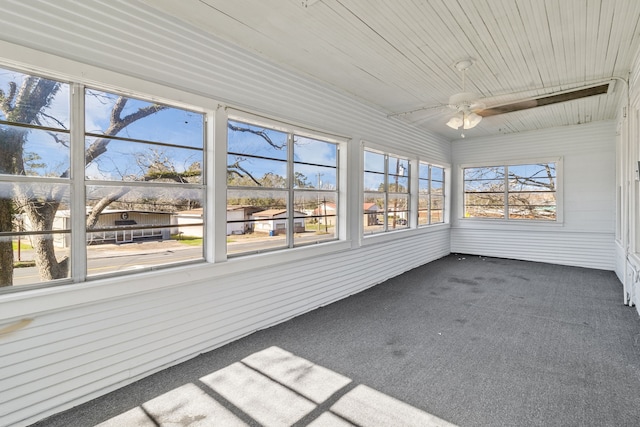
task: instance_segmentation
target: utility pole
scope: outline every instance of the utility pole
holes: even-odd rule
[[[316,173],[317,177],[317,191],[318,189],[317,198],[317,208],[318,216],[321,212],[320,207],[321,206],[319,189],[320,191],[321,187],[321,177],[325,174],[318,172]],[[317,219],[317,230],[319,233],[320,229],[320,221],[321,220]],[[325,207],[325,213],[326,211],[326,205]]]

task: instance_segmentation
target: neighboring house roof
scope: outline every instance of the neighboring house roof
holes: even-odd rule
[[[374,203],[364,203],[363,206],[365,212],[370,211],[378,211],[379,209],[379,207]]]
[[[255,212],[258,212],[263,209],[256,206],[250,205],[230,205],[228,206],[227,207],[227,212],[236,211],[244,211],[245,215],[247,214],[251,214]]]
[[[253,214],[254,217],[265,218],[273,218],[277,216],[282,215],[287,213],[287,209],[267,209],[269,210],[264,210]],[[294,211],[294,216],[296,217],[300,217],[307,216],[307,214],[303,212],[299,211]]]
[[[260,211],[262,208],[251,205],[228,205],[226,210],[228,211],[241,210]]]

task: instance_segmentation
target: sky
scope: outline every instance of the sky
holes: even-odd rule
[[[176,108],[168,107],[146,117],[133,122],[117,134],[118,137],[149,141],[149,143],[127,141],[111,140],[106,153],[99,156],[95,162],[87,167],[86,174],[88,179],[119,180],[143,176],[147,169],[141,165],[148,165],[152,159],[167,159],[166,164],[181,173],[196,161],[203,166],[204,118],[202,114]],[[85,99],[85,129],[86,133],[103,134],[110,126],[110,116],[118,96],[87,88]],[[153,104],[135,99],[130,98],[120,115],[121,118]],[[96,141],[96,137],[87,136],[85,143],[87,148]],[[154,144],[154,142],[175,145],[179,147],[171,147]]]
[[[385,154],[364,150],[364,167],[365,171],[364,178],[364,188],[368,191],[379,191],[384,182],[385,160]],[[397,176],[398,184],[400,188],[409,189],[409,178],[410,168],[408,160],[392,156],[387,156],[389,179],[390,183],[395,184]]]
[[[86,176],[91,179],[118,180],[129,174],[140,175],[144,173],[136,163],[136,157],[148,156],[152,150],[168,158],[175,169],[179,172],[183,171],[195,162],[203,163],[204,119],[201,114],[175,108],[167,108],[137,121],[123,129],[117,136],[171,144],[183,147],[166,147],[153,144],[114,141],[110,142],[107,152],[100,156],[97,161],[87,167]],[[29,131],[24,149],[27,155],[34,154],[41,159],[32,162],[30,172],[42,176],[59,176],[69,168],[70,160],[70,134],[63,130],[70,130],[70,86],[62,82],[60,88],[41,112],[41,125],[62,130],[55,132],[33,129]],[[87,89],[85,99],[85,131],[101,134],[108,128],[112,109],[117,96],[94,90]],[[9,82],[15,82],[19,89],[27,76],[24,74],[0,68],[0,88],[6,95],[9,91]],[[130,99],[121,114],[123,117],[151,103]],[[87,137],[87,144],[93,142],[95,138]],[[0,119],[6,120],[4,114],[0,112]]]
[[[230,121],[232,126],[264,133],[273,144],[269,144],[264,137],[251,132],[228,130],[228,151],[239,155],[229,155],[228,164],[234,163],[238,158],[242,159],[241,166],[250,172],[253,177],[260,178],[267,172],[272,172],[282,176],[287,176],[287,133],[234,121]],[[337,188],[337,144],[295,135],[294,142],[294,172],[300,173],[306,176],[308,182],[316,188]]]
[[[58,176],[68,169],[70,156],[69,146],[69,135],[64,133],[54,133],[56,137],[66,143],[67,147],[60,143],[48,133],[38,130],[33,130],[29,132],[25,149],[25,153],[34,153],[42,158],[38,163],[46,163],[46,167],[39,168],[35,171],[40,175],[51,175]],[[70,121],[69,88],[68,84],[62,84],[55,96],[50,102],[49,107],[42,111],[57,120],[44,120],[42,125],[68,130]],[[0,88],[6,95],[9,91],[9,82],[15,82],[19,89],[26,75],[10,70],[0,69]],[[4,113],[0,111],[0,119],[6,120]],[[4,129],[7,125],[1,125]]]
[[[164,160],[180,173],[196,162],[203,164],[204,118],[202,114],[176,108],[169,107],[134,122],[118,133],[118,137],[129,138],[146,142],[110,140],[107,152],[86,167],[86,179],[111,180],[127,180],[144,175],[145,169],[141,164],[148,164],[152,158]],[[70,161],[70,86],[61,82],[60,88],[40,116],[44,126],[61,129],[57,132],[30,129],[25,146],[25,153],[33,153],[40,159],[32,161],[30,173],[42,176],[59,176],[69,169]],[[287,176],[287,134],[279,131],[233,122],[242,127],[264,131],[277,147],[272,147],[261,137],[253,133],[229,131],[228,150],[263,158],[243,156],[242,165],[258,178],[269,172]],[[294,172],[305,176],[309,184],[316,188],[337,189],[337,144],[296,135],[294,145]],[[102,135],[109,126],[111,112],[118,96],[88,88],[85,97],[85,132]],[[26,75],[0,68],[0,89],[7,93],[10,82],[14,82],[20,87]],[[122,117],[152,104],[131,98],[121,113]],[[97,137],[89,135],[85,137],[85,148],[94,142]],[[7,119],[0,112],[0,119]],[[158,141],[171,146],[159,145]]]

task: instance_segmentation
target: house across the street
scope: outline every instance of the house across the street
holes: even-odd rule
[[[263,233],[271,235],[277,235],[286,233],[287,215],[287,211],[284,209],[270,209],[253,213],[252,218],[254,221],[254,232],[259,233]],[[305,231],[305,226],[304,219],[307,215],[303,212],[299,211],[294,211],[294,233],[300,233]]]
[[[142,240],[165,240],[170,238],[170,234],[173,214],[168,212],[155,212],[138,210],[106,209],[100,213],[97,221],[91,231],[87,231],[87,244],[106,243],[129,243]],[[53,230],[65,230],[71,228],[69,210],[61,210],[56,213],[53,224]],[[70,235],[59,233],[53,243],[58,247],[70,247]],[[24,216],[24,231],[30,231],[30,224],[27,216]],[[87,208],[87,216],[91,209]]]

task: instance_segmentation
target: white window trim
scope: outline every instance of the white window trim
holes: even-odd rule
[[[416,160],[416,170],[418,171],[415,175],[415,183],[412,187],[416,189],[415,215],[417,228],[426,228],[449,223],[450,215],[450,206],[451,170],[450,166],[446,166],[421,158]],[[444,199],[443,212],[444,213],[443,222],[435,223],[431,223],[431,220],[429,216],[429,224],[425,224],[421,225],[417,223],[418,216],[419,192],[419,168],[420,164],[425,164],[430,167],[429,185],[431,185],[431,168],[435,167],[443,169],[443,195]],[[429,191],[431,192],[431,187]]]
[[[450,219],[451,206],[452,170],[451,164],[443,162],[430,160],[425,156],[411,154],[405,151],[370,142],[366,140],[360,140],[359,151],[359,177],[358,220],[359,245],[365,246],[393,241],[402,238],[412,237],[423,234],[427,234],[451,228]],[[390,154],[408,160],[412,171],[410,177],[410,207],[411,211],[410,226],[406,228],[372,234],[364,234],[364,226],[363,222],[364,212],[363,208],[364,202],[364,150],[372,151],[381,154]],[[417,226],[418,188],[418,179],[417,168],[420,162],[427,163],[434,166],[443,168],[445,173],[445,213],[444,222],[421,226]]]
[[[71,121],[69,130],[71,139],[70,166],[71,175],[70,179],[43,177],[38,178],[17,176],[12,178],[18,181],[59,183],[70,186],[71,229],[70,277],[15,286],[3,290],[7,295],[26,291],[67,285],[71,283],[86,283],[112,277],[126,277],[131,276],[130,272],[115,272],[88,277],[87,263],[85,214],[86,210],[86,187],[92,185],[114,185],[113,181],[85,180],[85,174],[77,172],[84,169],[85,147],[85,88],[103,90],[112,93],[191,111],[204,115],[205,121],[213,121],[213,111],[198,106],[185,103],[183,99],[188,99],[190,94],[183,93],[181,97],[182,101],[174,101],[166,98],[161,94],[166,87],[153,85],[161,95],[150,94],[121,88],[113,89],[115,85],[108,82],[103,84],[93,82],[89,85],[85,85],[86,78],[82,82],[74,81],[74,77],[66,76],[37,67],[22,66],[0,60],[0,66],[20,72],[58,81],[69,84],[70,90],[69,96]],[[203,204],[207,207],[207,190],[214,185],[207,184],[211,177],[206,174],[213,169],[207,165],[209,147],[213,145],[210,133],[205,133],[206,137],[202,150],[205,161],[205,169],[203,177],[203,184],[194,185],[190,187],[204,187]],[[207,261],[207,246],[203,246],[203,260],[193,260],[173,265],[171,263],[148,267],[141,270],[143,272],[174,267],[185,264],[201,263]],[[126,81],[135,87],[137,80],[113,73],[113,79]],[[204,230],[204,242],[211,238],[211,233],[207,233],[207,228],[211,228],[205,221]],[[132,186],[141,184],[123,182],[117,185]],[[161,186],[161,184],[144,183],[145,186]],[[207,98],[196,97],[195,101],[203,101]]]
[[[382,150],[378,148],[372,148],[368,143],[363,142],[361,151],[362,163],[361,175],[364,176],[364,156],[366,151],[385,156],[385,167],[384,176],[387,181],[389,176],[388,163],[386,160],[389,156],[407,161],[409,165],[409,190],[407,193],[409,200],[409,222],[407,227],[395,230],[391,230],[387,229],[380,232],[369,234],[364,234],[364,223],[361,223],[360,232],[364,239],[368,239],[372,237],[391,233],[402,232],[408,230],[415,229],[417,221],[415,211],[411,210],[414,208],[414,200],[417,196],[415,188],[414,176],[417,174],[414,171],[416,167],[415,156],[408,156],[404,154],[396,154],[396,151],[391,149]],[[364,193],[366,192],[363,181],[361,187],[361,202],[359,207],[360,215],[363,219],[364,215]],[[390,193],[388,189],[388,181],[385,191],[379,193],[385,195],[385,200],[388,201],[388,197]],[[384,215],[388,217],[388,204]],[[404,193],[392,193],[395,194],[406,194]]]
[[[104,278],[73,284],[32,288],[0,295],[0,321],[24,318],[32,318],[33,314],[61,310],[87,304],[118,299],[129,296],[179,287],[192,283],[215,283],[216,278],[255,271],[281,264],[312,259],[327,254],[350,249],[351,241],[333,241],[321,244],[290,249],[269,253],[252,255],[231,259],[226,262],[213,264],[203,262],[137,273],[130,275]],[[125,276],[128,280],[123,280]]]
[[[286,133],[294,133],[297,135],[313,139],[320,139],[324,141],[339,144],[345,144],[351,141],[349,137],[339,135],[322,130],[317,130],[306,127],[302,125],[273,117],[239,109],[229,106],[223,106],[227,117],[230,120],[242,122],[248,122],[253,125],[266,127],[275,130]]]
[[[560,227],[564,226],[563,181],[564,174],[563,169],[563,157],[553,157],[551,158],[543,158],[525,159],[496,162],[483,162],[462,164],[458,165],[457,170],[456,196],[457,226],[462,227],[466,226],[476,228],[493,228],[497,226],[523,230],[542,227]],[[542,163],[555,163],[556,167],[556,220],[552,221],[532,220],[484,218],[464,218],[464,169],[469,168],[495,167],[506,166],[515,166],[529,164],[540,164]]]
[[[220,233],[217,235],[221,241],[216,243],[222,252],[217,256],[221,260],[245,259],[250,256],[264,256],[285,251],[313,247],[347,240],[348,215],[347,202],[347,157],[349,138],[321,131],[317,131],[272,118],[227,106],[221,106],[224,113],[219,115],[216,124],[217,128],[224,127],[224,144],[220,143],[216,149],[220,150],[220,146],[224,145],[224,152],[217,152],[217,159],[224,158],[224,166],[216,165],[224,171],[218,174],[220,185],[216,184],[216,188],[224,188],[224,191],[218,191],[216,203],[218,207],[224,207],[224,223],[225,229],[221,233],[225,240],[220,237]],[[228,255],[226,249],[226,205],[227,201],[226,168],[226,161],[228,153],[227,146],[227,120],[231,120],[271,129],[287,134],[289,138],[294,135],[336,144],[337,148],[336,168],[337,174],[337,200],[338,207],[336,223],[337,231],[334,239],[307,245],[295,246],[290,246],[289,235],[285,247],[271,249],[264,251],[250,252]],[[287,159],[287,166],[290,176],[294,176],[292,171],[294,163],[289,153]],[[293,209],[292,197],[294,188],[281,189],[288,192],[289,206]],[[289,218],[288,229],[292,230],[292,237],[294,228],[294,216]],[[288,138],[287,147],[293,147]],[[221,179],[224,172],[224,181]]]
[[[208,206],[205,222],[205,262],[199,261],[137,272],[127,275],[93,277],[74,284],[71,279],[30,285],[21,285],[14,291],[0,294],[0,321],[31,317],[36,313],[43,313],[150,292],[173,288],[196,282],[209,282],[213,279],[300,260],[310,259],[352,248],[352,242],[346,239],[335,241],[226,260],[226,210],[224,204],[227,192],[218,190],[226,187],[226,131],[227,113],[217,101],[157,84],[50,55],[35,54],[22,47],[17,50],[10,48],[10,56],[33,60],[29,62],[0,60],[0,67],[6,67],[65,82],[71,81],[76,85],[87,86],[203,113],[206,117],[205,166],[205,202]],[[346,188],[346,167],[347,153],[346,145],[340,154],[340,188]],[[74,130],[82,142],[75,156],[84,159],[84,132]],[[342,234],[346,228],[346,203],[341,203]],[[73,233],[76,239],[84,246],[84,233]],[[78,188],[84,188],[84,175],[80,174]],[[84,209],[84,198],[74,198],[79,204]],[[12,46],[0,41],[0,46]],[[128,91],[127,86],[138,89]],[[84,231],[83,221],[79,228]]]
[[[99,277],[79,283],[27,285],[19,291],[0,294],[0,321],[12,321],[16,319],[32,319],[41,314],[179,287],[194,283],[210,286],[215,285],[215,279],[262,269],[276,265],[311,259],[321,256],[354,249],[362,245],[360,227],[353,227],[362,220],[362,148],[351,138],[316,129],[311,130],[303,125],[291,124],[301,136],[309,134],[340,144],[339,173],[339,240],[329,242],[226,260],[226,212],[224,204],[227,192],[218,190],[226,187],[226,116],[234,111],[215,99],[139,78],[123,74],[6,42],[0,40],[0,66],[15,69],[61,81],[74,83],[206,114],[205,172],[207,216],[205,220],[205,261],[154,270],[144,271],[125,276]],[[370,236],[367,245],[444,230],[450,227],[448,222],[418,229],[411,228]],[[383,152],[389,150],[414,162],[417,156],[394,148],[384,148],[378,145]],[[432,164],[445,166],[445,170],[451,178],[450,166],[436,162]],[[360,204],[355,194],[349,196],[348,191],[359,191]],[[446,197],[447,212],[451,212],[449,205],[451,197]],[[83,138],[83,132],[75,131],[77,135]],[[258,114],[263,121],[269,119]],[[447,187],[446,194],[453,194]],[[366,144],[371,149],[375,144]],[[273,119],[280,123],[284,120]]]

